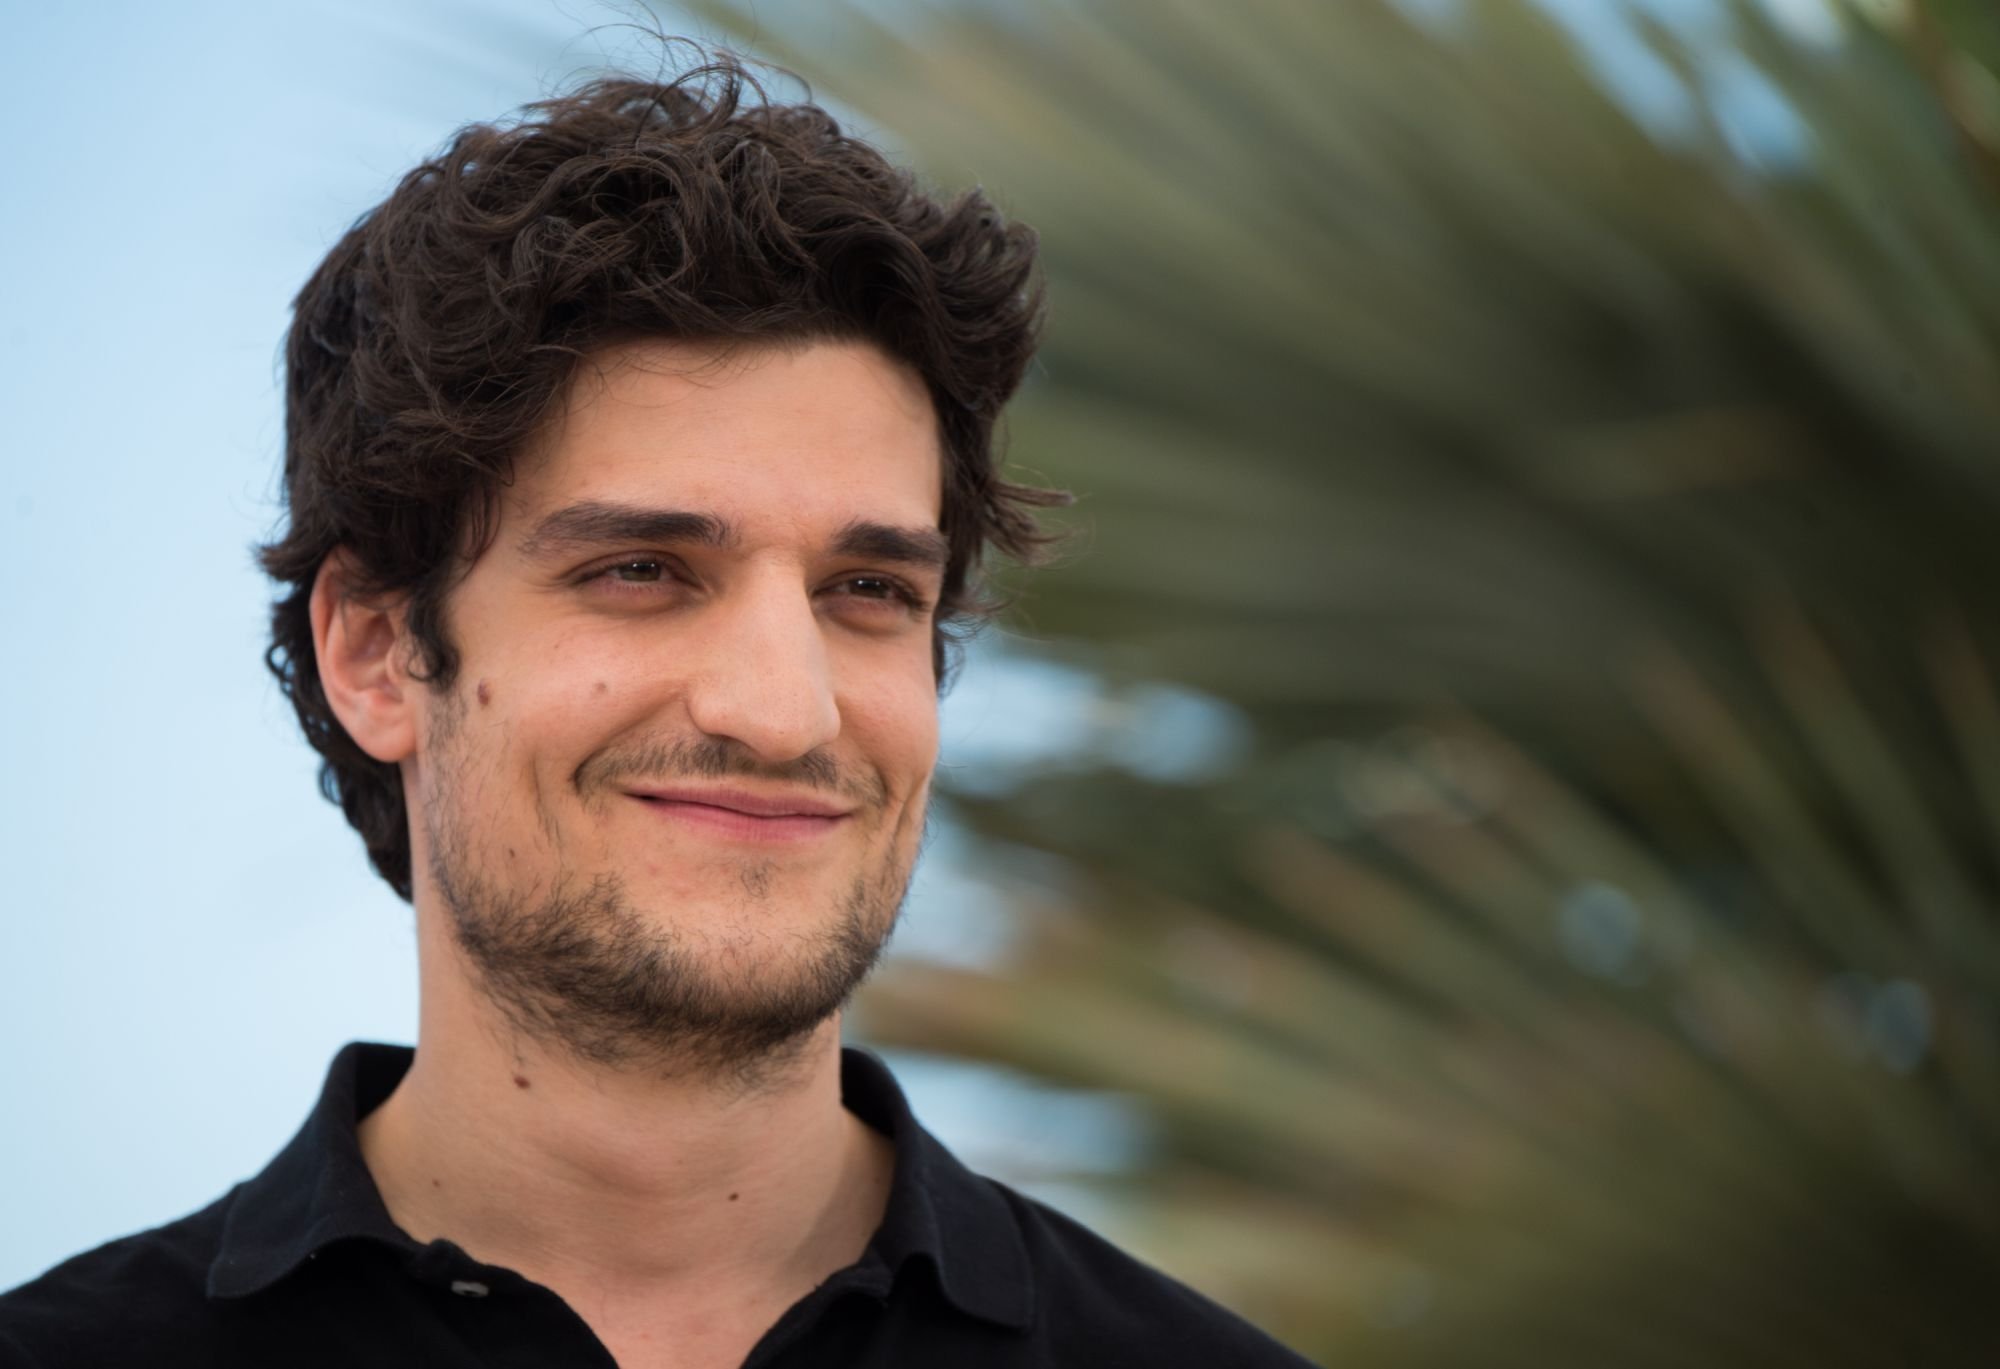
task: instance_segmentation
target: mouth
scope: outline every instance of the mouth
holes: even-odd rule
[[[830,834],[852,818],[853,809],[814,795],[757,794],[746,791],[689,789],[627,791],[629,796],[674,825],[707,835],[745,841],[785,843],[807,841]]]

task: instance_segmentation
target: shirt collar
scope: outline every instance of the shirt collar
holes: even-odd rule
[[[351,1042],[336,1055],[318,1099],[302,1128],[261,1173],[237,1189],[208,1278],[208,1295],[220,1298],[243,1297],[269,1287],[330,1245],[347,1240],[372,1240],[411,1252],[421,1248],[392,1221],[363,1159],[357,1132],[357,1122],[386,1098],[403,1076],[414,1054],[410,1048]]]
[[[262,1172],[236,1190],[208,1279],[210,1297],[238,1299],[266,1289],[336,1242],[371,1241],[415,1257],[425,1249],[396,1227],[362,1158],[356,1124],[391,1094],[415,1055],[409,1047],[352,1042],[336,1055],[318,1100],[302,1128]],[[885,1215],[869,1249],[895,1274],[918,1258],[930,1263],[944,1298],[961,1312],[1019,1330],[1031,1324],[1034,1307],[1028,1255],[1014,1211],[999,1186],[972,1173],[918,1123],[888,1068],[872,1055],[850,1048],[842,1053],[842,1087],[845,1106],[893,1140],[897,1162]]]
[[[842,1052],[842,1099],[850,1111],[891,1138],[896,1152],[896,1167],[883,1220],[871,1244],[893,1271],[915,1256],[929,1258],[945,1298],[961,1311],[1018,1330],[1030,1326],[1035,1308],[1029,1258],[1014,1210],[1000,1186],[971,1172],[916,1121],[902,1092],[886,1066],[871,1054],[851,1048]]]

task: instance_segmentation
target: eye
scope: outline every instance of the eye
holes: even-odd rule
[[[907,599],[911,596],[900,583],[886,577],[870,576],[861,576],[852,578],[842,583],[847,593],[860,597],[875,599]]]
[[[893,576],[874,574],[844,576],[830,587],[830,592],[840,598],[872,606],[881,605],[912,614],[920,614],[930,607],[928,600],[905,582]]]
[[[600,573],[612,579],[627,583],[654,583],[665,578],[665,568],[659,560],[639,558],[624,561],[603,568]]]
[[[685,574],[671,558],[657,555],[628,554],[599,563],[581,572],[573,581],[577,585],[605,595],[639,595],[654,596],[686,579]]]

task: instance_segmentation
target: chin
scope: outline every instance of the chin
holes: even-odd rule
[[[453,939],[484,997],[515,1030],[596,1064],[745,1075],[795,1051],[842,1008],[876,964],[898,917],[909,869],[882,863],[867,871],[796,870],[778,861],[740,860],[697,879],[629,880],[618,871],[563,870],[531,886],[494,884],[483,877],[488,867],[447,840],[432,847],[431,874]]]

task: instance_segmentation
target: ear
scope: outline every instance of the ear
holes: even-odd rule
[[[341,725],[365,753],[377,760],[395,765],[415,753],[417,693],[423,686],[408,675],[403,611],[400,602],[385,604],[358,596],[359,577],[353,558],[345,548],[337,548],[321,563],[309,604],[319,678],[328,703]]]

